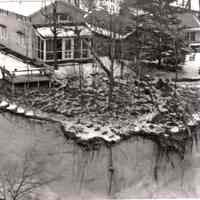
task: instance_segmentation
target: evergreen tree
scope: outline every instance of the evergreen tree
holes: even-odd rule
[[[178,18],[178,14],[180,14],[180,10],[171,5],[176,1],[172,0],[136,0],[132,1],[130,0],[126,0],[122,7],[122,12],[126,12],[128,11],[132,13],[132,20],[135,25],[136,34],[135,35],[135,40],[133,38],[133,43],[136,40],[140,41],[137,48],[133,49],[138,56],[137,50],[140,49],[142,50],[142,57],[139,58],[142,59],[158,61],[158,65],[161,66],[163,65],[163,61],[167,58],[174,60],[180,61],[184,58],[184,54],[182,50],[184,45],[183,28],[181,22]],[[176,56],[179,59],[175,59],[175,54]],[[179,49],[177,52],[177,48]],[[136,33],[139,32],[139,34]]]

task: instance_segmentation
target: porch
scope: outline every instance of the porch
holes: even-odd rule
[[[2,79],[11,85],[12,94],[14,94],[17,85],[22,85],[24,86],[24,90],[29,87],[30,84],[36,84],[39,89],[41,83],[47,83],[51,88],[51,78],[52,72],[47,70],[46,68],[33,68],[21,69],[23,70],[16,69],[13,71],[11,71],[5,68],[5,66],[0,66],[0,70],[2,75]]]
[[[76,26],[71,27],[67,26],[62,28],[57,28],[56,42],[55,40],[52,27],[39,27],[35,29],[36,37],[35,55],[37,59],[43,62],[47,63],[51,65],[53,64],[55,60],[55,55],[58,64],[69,63],[75,62],[76,63],[87,63],[92,62],[92,56],[89,45],[92,45],[92,34],[90,30],[83,26],[75,27]],[[56,44],[56,54],[54,47]]]
[[[28,83],[35,82],[50,81],[50,71],[49,74],[45,68],[37,68],[22,70],[15,69],[14,71],[10,71],[5,68],[5,66],[0,66],[1,73],[2,75],[2,79],[14,84]]]

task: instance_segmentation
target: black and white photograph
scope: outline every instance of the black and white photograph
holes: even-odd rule
[[[166,199],[200,199],[200,40],[200,0],[0,0],[0,200],[89,200]]]

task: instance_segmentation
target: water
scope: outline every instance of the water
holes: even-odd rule
[[[154,171],[157,147],[153,142],[139,138],[133,138],[120,144],[115,146],[111,150],[103,146],[98,151],[86,152],[83,150],[72,141],[66,141],[58,124],[41,123],[4,113],[0,115],[0,146],[1,150],[0,158],[3,158],[3,154],[8,159],[13,159],[13,157],[22,155],[25,150],[30,146],[36,146],[38,150],[48,158],[48,169],[52,175],[59,174],[60,178],[46,187],[39,189],[40,196],[44,199],[55,199],[59,196],[63,199],[105,199],[109,195],[113,197],[124,198],[133,198],[144,197],[148,198],[155,197],[165,198],[176,197],[200,197],[200,172],[199,168],[200,164],[200,155],[196,148],[192,154],[188,153],[185,160],[181,161],[176,155],[170,156],[174,166],[165,158],[160,162],[159,166],[158,183],[154,178]],[[114,170],[109,170],[111,165]]]

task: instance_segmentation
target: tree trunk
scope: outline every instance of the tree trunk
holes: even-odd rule
[[[115,50],[114,46],[114,42],[112,39],[111,43],[110,54],[110,58],[111,62],[110,69],[109,84],[109,88],[108,99],[108,109],[111,110],[112,108],[113,95],[114,83],[114,50]]]
[[[111,63],[110,68],[109,82],[109,86],[108,101],[108,109],[111,110],[112,108],[113,97],[114,81],[114,67],[115,51],[115,33],[113,33],[111,32],[110,35],[110,57],[109,55]],[[112,31],[113,30],[112,23],[112,16],[110,16],[110,30]]]
[[[176,95],[177,86],[178,74],[177,68],[178,66],[178,54],[177,49],[178,51],[176,41],[174,41],[175,56],[175,97]]]
[[[112,108],[113,96],[114,82],[114,78],[112,74],[109,78],[109,86],[108,101],[108,109],[111,110]]]
[[[54,57],[54,69],[57,69],[57,5],[56,1],[53,5],[53,37],[54,35],[53,40]]]
[[[124,77],[124,64],[121,60],[120,74],[120,78],[123,79]]]
[[[160,68],[162,64],[162,60],[160,56],[158,58],[158,64],[159,68]]]

